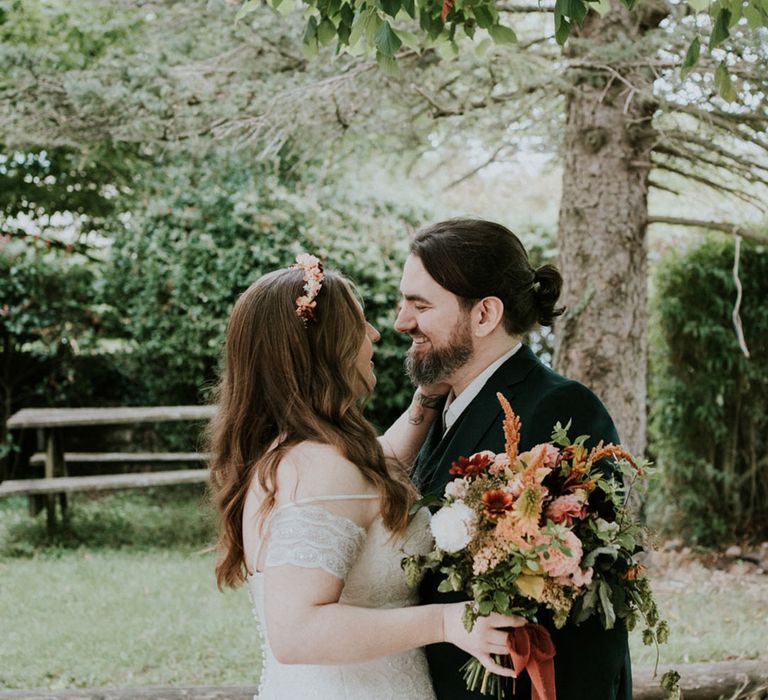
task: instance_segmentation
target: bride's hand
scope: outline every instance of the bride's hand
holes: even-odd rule
[[[443,605],[443,625],[445,641],[451,643],[477,658],[486,669],[498,675],[510,677],[517,677],[512,669],[500,665],[493,659],[492,654],[501,655],[508,655],[506,643],[508,633],[503,628],[524,626],[528,621],[520,616],[506,616],[496,613],[477,618],[471,632],[467,632],[462,620],[466,603],[453,603]]]
[[[447,395],[451,389],[451,385],[444,382],[428,384],[418,385],[417,390],[418,393],[427,398],[441,398]]]

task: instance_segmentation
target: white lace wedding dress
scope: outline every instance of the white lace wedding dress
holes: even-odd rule
[[[344,580],[340,603],[371,608],[394,608],[417,604],[417,591],[408,587],[400,565],[403,553],[427,553],[430,548],[429,513],[424,509],[415,515],[403,536],[392,538],[379,516],[374,520],[367,532],[350,520],[328,511],[318,501],[353,499],[368,496],[338,496],[330,498],[307,499],[278,507],[264,530],[269,534],[264,566],[292,565],[311,568],[320,568]],[[321,698],[325,700],[434,700],[434,695],[423,650],[417,649],[367,662],[344,665],[283,665],[277,661],[271,651],[265,623],[263,574],[257,573],[247,578],[255,615],[264,640],[262,673],[257,700],[297,700],[305,698]]]

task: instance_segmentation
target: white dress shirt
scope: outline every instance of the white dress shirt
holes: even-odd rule
[[[449,430],[461,414],[478,394],[497,369],[520,349],[523,344],[519,343],[517,345],[493,362],[484,370],[457,396],[450,392],[443,410],[443,419],[444,435]]]

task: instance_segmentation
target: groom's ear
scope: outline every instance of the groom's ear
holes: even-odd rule
[[[483,298],[476,303],[472,310],[472,326],[473,334],[477,337],[485,337],[489,335],[502,323],[504,311],[504,306],[502,301],[497,297],[492,296]]]

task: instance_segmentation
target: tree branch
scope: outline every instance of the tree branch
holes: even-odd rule
[[[714,168],[736,173],[741,177],[749,182],[762,184],[768,186],[768,179],[755,172],[753,168],[750,168],[735,162],[729,163],[723,160],[710,157],[706,155],[680,145],[664,145],[660,144],[652,148],[653,152],[684,160],[693,164],[706,163]]]
[[[665,191],[678,196],[680,195],[680,191],[673,189],[654,180],[649,178],[648,186],[658,190]]]
[[[505,148],[506,144],[501,143],[491,155],[488,159],[459,178],[453,181],[444,188],[444,192],[455,187],[473,176],[489,165],[496,161],[499,154]]]
[[[752,229],[735,224],[726,222],[715,222],[703,220],[684,218],[660,216],[649,216],[646,220],[647,225],[658,224],[664,224],[689,227],[701,228],[725,233],[730,235],[739,236],[763,244],[768,243],[768,234]]]
[[[682,170],[667,163],[661,163],[655,160],[652,167],[662,169],[685,178],[694,180],[716,191],[729,194],[757,208],[762,212],[766,211],[761,200],[742,191],[714,181],[701,175],[699,175]]]
[[[750,142],[768,152],[768,144],[751,134],[746,133],[743,129],[739,128],[742,124],[747,125],[747,121],[754,121],[759,118],[753,115],[752,119],[745,119],[743,122],[735,119],[735,115],[730,115],[726,118],[720,114],[715,113],[688,105],[680,105],[670,101],[667,106],[670,110],[688,114],[736,136],[743,141]],[[760,127],[747,127],[752,129],[757,133],[764,133],[765,128],[768,123],[768,119],[763,118],[760,122]]]
[[[746,158],[724,148],[711,139],[709,140],[699,137],[694,134],[684,130],[672,130],[663,133],[670,141],[679,140],[693,144],[747,168],[755,168],[764,171],[768,173],[768,164],[763,164],[753,159]]]

